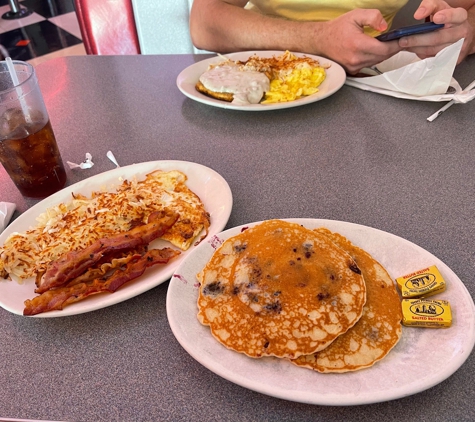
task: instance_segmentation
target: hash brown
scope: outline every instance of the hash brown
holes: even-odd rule
[[[21,233],[12,233],[0,248],[0,260],[4,268],[4,275],[19,280],[37,276],[43,273],[50,262],[69,251],[87,247],[98,239],[129,230],[138,223],[147,221],[148,216],[155,211],[165,209],[172,209],[181,214],[177,226],[163,237],[175,246],[183,250],[187,249],[202,236],[207,234],[210,223],[210,217],[199,197],[186,186],[187,175],[177,170],[167,171],[157,170],[148,174],[144,180],[125,180],[112,191],[96,191],[89,197],[73,194],[71,201],[59,204],[48,209],[38,217],[36,227]]]

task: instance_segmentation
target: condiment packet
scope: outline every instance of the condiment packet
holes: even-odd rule
[[[82,163],[78,164],[67,161],[67,163],[71,169],[77,168],[86,169],[91,168],[94,164],[92,161],[92,156],[90,153],[86,153],[86,157],[84,161]]]
[[[0,202],[0,234],[6,228],[16,208],[16,205],[12,203],[4,202]]]
[[[472,100],[475,96],[475,92],[469,91],[463,91],[457,81],[452,77],[464,39],[462,39],[440,51],[436,56],[420,60],[415,53],[403,51],[375,66],[378,71],[383,73],[375,76],[361,77],[347,77],[346,84],[361,89],[400,98],[422,101],[452,101],[460,103],[465,103]]]

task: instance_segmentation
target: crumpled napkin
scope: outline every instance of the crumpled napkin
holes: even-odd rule
[[[16,208],[16,205],[12,203],[4,202],[0,202],[0,234],[6,228]]]
[[[347,77],[346,84],[361,89],[395,97],[423,101],[452,101],[460,103],[465,103],[472,100],[475,96],[475,92],[463,91],[457,81],[452,77],[464,39],[462,39],[440,51],[436,56],[421,60],[413,53],[402,51],[374,67],[384,74],[374,76],[362,77]],[[366,73],[375,75],[375,72],[370,69]]]
[[[92,156],[90,153],[86,153],[85,156],[86,157],[84,161],[83,162],[78,164],[68,161],[67,162],[67,163],[71,169],[77,168],[86,169],[91,168],[94,164],[92,161]]]

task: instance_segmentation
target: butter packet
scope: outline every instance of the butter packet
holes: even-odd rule
[[[448,301],[444,300],[416,299],[403,299],[402,301],[403,325],[415,327],[442,328],[450,327],[452,323],[452,315],[450,305]]]
[[[436,266],[434,265],[427,268],[422,269],[396,279],[397,284],[401,292],[402,298],[414,298],[431,296],[446,290],[446,283]]]

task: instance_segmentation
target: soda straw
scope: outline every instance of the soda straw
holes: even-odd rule
[[[7,68],[8,68],[14,86],[18,86],[19,85],[19,81],[16,73],[14,67],[11,57],[6,57]]]
[[[16,87],[20,84],[18,78],[17,74],[14,67],[11,57],[6,57],[5,59],[10,76],[12,80],[14,86]],[[31,119],[28,110],[28,108],[22,95],[22,91],[21,87],[17,88],[16,89],[17,95],[18,95],[21,107],[27,123],[31,123]]]

